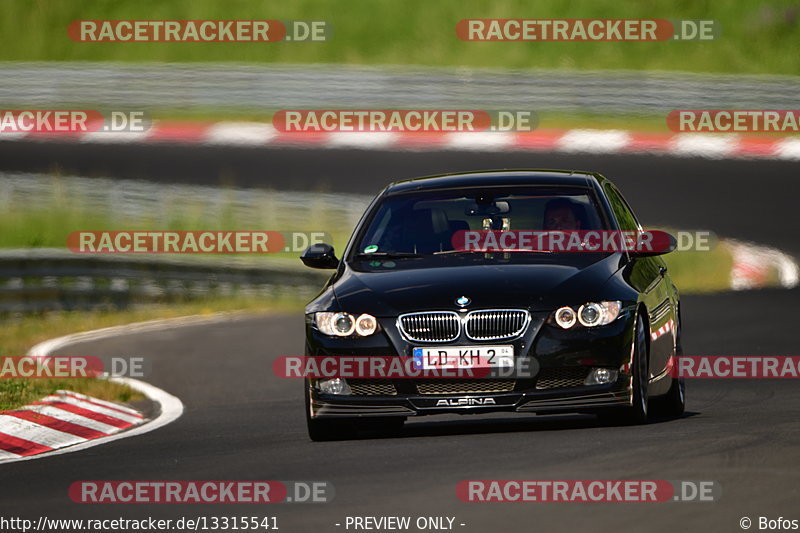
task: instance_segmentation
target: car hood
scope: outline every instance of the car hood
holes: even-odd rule
[[[586,264],[491,264],[444,266],[425,268],[408,268],[401,270],[359,272],[348,266],[333,287],[340,309],[356,313],[368,313],[378,316],[393,316],[408,312],[430,310],[457,309],[456,299],[464,295],[470,299],[469,309],[495,308],[529,308],[541,310],[551,310],[567,304],[580,304],[596,298],[602,286],[621,266],[621,254],[612,254],[600,260]]]

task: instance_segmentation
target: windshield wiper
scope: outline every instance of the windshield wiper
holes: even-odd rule
[[[419,258],[424,256],[423,254],[412,252],[380,252],[366,253],[362,252],[354,255],[354,259],[364,259],[377,258],[390,259],[413,258]]]

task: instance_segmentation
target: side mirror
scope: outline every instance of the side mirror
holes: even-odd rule
[[[300,258],[304,265],[312,268],[323,269],[334,269],[338,267],[339,259],[336,258],[333,246],[323,243],[319,243],[308,247],[303,253]]]
[[[638,257],[649,257],[663,255],[673,251],[678,247],[677,239],[670,234],[662,231],[647,231],[646,233],[650,237],[646,245],[642,245],[635,250],[630,251],[631,256]]]

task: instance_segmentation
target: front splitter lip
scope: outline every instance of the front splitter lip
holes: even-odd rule
[[[315,418],[340,417],[407,416],[419,416],[439,414],[474,414],[498,412],[542,413],[587,412],[610,407],[631,405],[630,387],[588,387],[564,389],[557,393],[536,391],[526,392],[436,395],[382,396],[369,397],[328,395],[311,390],[310,396],[311,416]]]

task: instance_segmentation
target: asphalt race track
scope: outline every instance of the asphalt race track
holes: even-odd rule
[[[306,438],[301,383],[272,376],[271,361],[277,356],[302,354],[302,317],[271,315],[124,336],[72,346],[57,353],[107,356],[145,356],[152,359],[153,375],[145,379],[182,399],[186,409],[182,418],[154,432],[75,453],[0,466],[0,501],[5,515],[59,518],[125,518],[242,515],[276,515],[281,531],[344,531],[345,516],[409,515],[455,516],[456,531],[740,531],[739,518],[750,516],[756,531],[758,516],[800,518],[800,388],[795,380],[697,380],[687,384],[688,412],[679,420],[658,420],[639,427],[600,427],[593,417],[577,415],[549,417],[521,415],[411,419],[400,438],[365,438],[351,442],[313,443]],[[769,244],[797,254],[797,163],[554,154],[392,153],[373,151],[320,151],[312,160],[304,150],[244,150],[212,149],[218,169],[249,157],[238,184],[253,186],[262,167],[266,186],[297,173],[299,183],[312,187],[315,168],[323,168],[329,190],[374,192],[390,179],[450,170],[507,167],[579,168],[602,171],[616,182],[645,223],[711,229],[723,235]],[[683,297],[684,350],[690,355],[798,355],[794,332],[800,288]],[[267,507],[178,505],[81,505],[70,502],[66,489],[76,480],[192,480],[326,480],[336,487],[335,501],[327,504],[279,504]],[[722,499],[713,503],[604,504],[462,503],[454,495],[457,482],[468,479],[618,479],[714,480],[722,485]],[[165,148],[155,158],[178,154],[172,161],[176,179],[216,182],[214,176],[191,176],[191,166],[180,167],[185,148]],[[0,143],[3,170],[35,170],[32,162],[21,161],[31,145],[21,145],[7,165],[8,143]],[[94,175],[112,175],[112,167],[99,169]],[[72,169],[65,158],[60,168]]]

